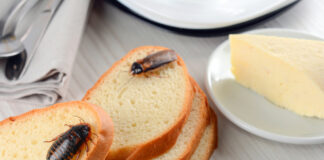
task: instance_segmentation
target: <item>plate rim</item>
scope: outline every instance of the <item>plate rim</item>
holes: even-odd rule
[[[284,0],[280,3],[273,7],[265,9],[252,15],[239,20],[234,21],[226,23],[215,23],[201,24],[194,22],[174,20],[175,19],[170,19],[159,14],[151,11],[142,6],[141,8],[135,5],[133,5],[137,3],[135,1],[127,0],[116,0],[120,3],[129,9],[133,12],[151,21],[164,25],[168,26],[182,29],[197,30],[203,30],[216,29],[225,28],[241,24],[242,23],[248,22],[258,18],[272,13],[291,5],[296,3],[300,1],[301,0]]]
[[[207,92],[213,103],[215,104],[213,108],[216,109],[216,108],[229,120],[240,128],[250,133],[260,137],[266,139],[283,143],[298,144],[317,144],[324,143],[324,132],[322,136],[303,137],[299,137],[287,136],[275,133],[258,128],[242,120],[233,114],[229,111],[222,105],[218,101],[215,95],[212,90],[211,65],[212,62],[215,57],[220,49],[224,48],[225,46],[229,44],[228,38],[218,46],[216,48],[209,57],[208,63],[207,64],[207,68],[205,76],[205,87],[207,88]],[[243,32],[245,35],[246,33],[259,34],[273,32],[287,32],[295,34],[309,36],[315,39],[324,40],[322,37],[305,32],[291,29],[271,28],[262,29],[252,30],[247,32]]]

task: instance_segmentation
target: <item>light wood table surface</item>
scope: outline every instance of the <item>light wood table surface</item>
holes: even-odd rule
[[[165,46],[173,49],[177,51],[187,64],[190,73],[205,90],[204,83],[204,79],[208,58],[215,48],[227,38],[227,36],[218,36],[204,37],[190,36],[176,33],[157,26],[153,25],[124,12],[109,3],[97,1],[89,15],[89,19],[74,66],[72,75],[67,94],[61,101],[80,100],[88,89],[94,84],[101,74],[105,72],[112,64],[130,50],[136,47],[146,45],[156,45]],[[253,135],[239,128],[224,117],[218,111],[219,123],[219,146],[211,159],[224,160],[257,160],[266,159],[277,160],[324,159],[324,144],[318,145],[296,145],[286,144],[270,141]],[[320,0],[302,0],[296,5],[279,15],[245,29],[250,30],[262,28],[282,28],[295,29],[307,32],[324,37],[324,1]],[[22,113],[34,108],[43,107],[7,101],[0,101],[0,119],[2,119]]]

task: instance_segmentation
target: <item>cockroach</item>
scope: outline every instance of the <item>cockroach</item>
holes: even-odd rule
[[[151,71],[160,67],[167,64],[177,60],[177,56],[174,50],[166,49],[167,50],[162,50],[151,54],[142,59],[139,59],[132,63],[130,71],[130,74],[134,76],[132,77],[120,88],[117,90],[120,90],[126,86],[136,75],[144,75],[144,77],[148,77],[149,76],[145,74],[146,72]],[[152,73],[151,76],[155,75],[156,76],[160,77],[162,76],[156,75]]]
[[[70,160],[77,154],[76,160],[78,160],[79,156],[81,152],[81,146],[85,145],[87,154],[88,152],[88,145],[87,143],[89,139],[92,143],[91,134],[91,128],[89,124],[87,123],[80,123],[76,125],[65,125],[70,127],[71,128],[62,134],[49,141],[44,141],[46,142],[50,142],[55,141],[51,146],[47,154],[46,160]]]
[[[169,63],[177,60],[177,56],[174,50],[170,50],[169,49],[165,50],[159,51],[158,52],[151,54],[142,59],[140,59],[136,61],[132,64],[131,69],[130,71],[132,75],[139,75],[139,74],[147,72],[162,66]]]

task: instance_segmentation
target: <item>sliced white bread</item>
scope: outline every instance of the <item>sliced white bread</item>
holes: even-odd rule
[[[201,139],[198,146],[190,159],[191,160],[208,160],[212,154],[215,148],[216,150],[217,146],[217,118],[214,112],[210,108],[210,122],[206,129],[205,130]]]
[[[132,63],[149,55],[156,52],[167,49],[163,47],[149,46],[143,46],[135,49],[131,51],[124,57],[113,65],[97,82],[86,94],[83,100],[100,106],[111,116],[115,127],[115,136],[107,160],[123,160],[127,159],[132,160],[136,159],[143,160],[152,158],[165,152],[171,148],[175,143],[180,132],[189,115],[194,94],[186,66],[181,58],[177,55],[177,60],[149,72],[146,76],[133,76],[130,72]]]
[[[209,115],[208,111],[209,111],[207,103],[207,99],[204,93],[193,79],[191,79],[193,87],[195,91],[195,95],[192,106],[190,114],[187,121],[184,126],[178,138],[176,143],[169,151],[164,154],[159,156],[160,157],[153,158],[153,160],[185,160],[189,159],[195,150],[206,127],[209,122]]]
[[[49,107],[41,109],[37,109],[15,117],[11,117],[0,122],[0,160],[42,160],[46,159],[48,151],[54,142],[43,142],[45,141],[49,141],[70,129],[67,125],[74,125],[80,123],[80,118],[86,123],[90,125],[92,134],[91,138],[93,142],[87,141],[88,147],[88,153],[86,152],[85,145],[81,146],[81,153],[78,160],[103,160],[108,153],[113,137],[113,124],[107,113],[99,107],[83,102],[69,102],[67,103],[62,103]]]

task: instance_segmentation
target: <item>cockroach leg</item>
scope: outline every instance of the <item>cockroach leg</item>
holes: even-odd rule
[[[75,160],[78,160],[81,153],[81,151],[78,151],[78,152],[77,156]]]
[[[88,148],[88,143],[85,143],[86,149],[86,153],[88,157],[89,146]]]
[[[123,85],[120,85],[122,86],[118,88],[117,91],[120,92],[123,88],[127,87],[127,84],[131,82],[131,80],[135,77],[132,77],[126,81]]]
[[[95,144],[91,138],[89,138],[89,141],[93,144]]]
[[[57,140],[61,135],[59,135],[57,136],[51,140],[47,141],[43,141],[46,143],[49,143]]]
[[[92,144],[96,144],[93,142],[93,140],[90,136],[89,140]],[[91,134],[94,135],[98,138],[98,137],[99,136],[94,133]]]
[[[72,125],[65,124],[63,125],[71,128],[74,126]]]
[[[60,137],[63,135],[61,134],[57,136],[51,140],[47,141],[43,141],[46,143],[54,142],[55,141]]]
[[[81,117],[73,115],[74,117],[79,118],[80,122],[81,123],[85,123],[84,119],[81,118]]]
[[[98,139],[98,135],[94,133],[91,134],[95,135]]]

